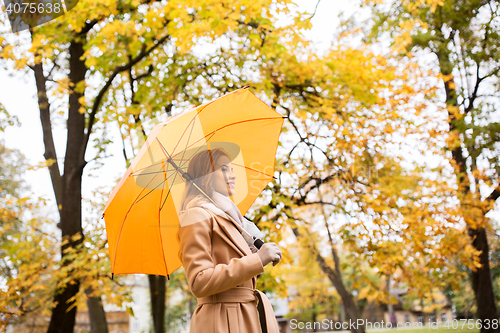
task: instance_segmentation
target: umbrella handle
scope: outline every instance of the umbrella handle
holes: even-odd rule
[[[253,235],[254,242],[254,246],[258,249],[260,249],[264,244],[264,243],[261,239],[257,238],[254,236]]]
[[[224,211],[224,212],[226,216],[241,233],[245,233],[248,237],[254,240],[254,244],[253,245],[258,249],[260,249],[264,244],[264,242],[260,239],[254,236],[253,236],[246,230],[235,221],[234,220],[228,213]],[[215,204],[215,202],[211,201]]]
[[[254,240],[254,244],[253,245],[258,249],[260,249],[265,243],[260,239],[254,236],[253,236],[246,230],[235,221],[227,212],[223,211],[224,212],[226,216],[241,233],[245,233],[248,237]],[[207,196],[213,203],[213,204],[217,206],[213,200]]]

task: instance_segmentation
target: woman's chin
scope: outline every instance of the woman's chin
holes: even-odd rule
[[[231,191],[224,193],[225,196],[230,197],[234,196],[235,192],[234,194],[234,191]]]
[[[229,197],[233,196],[235,192],[234,190],[230,190],[228,191],[225,189],[220,191],[216,190],[215,191],[227,197]]]

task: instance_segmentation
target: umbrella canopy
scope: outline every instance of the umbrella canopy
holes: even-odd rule
[[[246,87],[235,91],[213,101],[192,109],[155,126],[143,147],[109,197],[104,212],[111,264],[112,274],[141,273],[167,276],[182,265],[178,256],[179,246],[177,235],[181,202],[186,180],[181,175],[178,168],[186,172],[191,158],[199,152],[205,149],[223,148],[229,155],[236,177],[235,193],[232,199],[244,215],[265,187],[273,178],[275,157],[279,136],[284,118],[250,92]]]

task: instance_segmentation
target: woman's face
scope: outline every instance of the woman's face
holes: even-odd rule
[[[228,197],[235,195],[235,181],[236,177],[234,173],[233,174],[233,169],[231,164],[229,158],[225,156],[220,156],[214,165],[215,171],[212,175],[212,185],[214,190]]]

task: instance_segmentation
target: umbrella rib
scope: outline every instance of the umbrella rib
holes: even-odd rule
[[[140,202],[143,199],[151,193],[161,185],[163,185],[166,181],[168,178],[168,177],[165,179],[153,188],[141,198],[135,202],[134,201],[133,205]],[[173,175],[168,176],[170,177]],[[175,181],[175,178],[174,179]]]
[[[204,139],[207,141],[214,135],[216,134],[216,132],[227,127],[231,126],[236,125],[247,122],[264,120],[275,119],[282,119],[282,117],[267,117],[269,118],[250,119],[249,119],[242,121],[231,123],[216,129],[203,137],[194,142],[188,147],[184,148],[186,149],[192,146],[200,141]],[[207,138],[210,134],[210,138],[208,140]]]
[[[178,141],[172,152],[172,154],[174,154],[176,149],[177,149],[178,144],[179,144],[187,130],[187,128],[186,128],[181,136]],[[192,134],[194,128],[194,124],[193,122],[195,120],[196,116],[192,118],[188,126],[192,123],[193,123],[193,125],[191,127],[191,131],[188,138],[187,142],[189,142],[189,140]],[[148,166],[142,169],[138,169],[137,171],[143,170],[152,166],[158,165],[162,162],[161,161],[154,164]],[[161,147],[164,152],[166,152],[166,150],[164,146],[163,146],[158,138],[156,138]],[[183,153],[182,158],[179,160],[182,162],[186,150],[184,150]],[[175,160],[174,157],[173,159],[167,151],[168,157],[169,157],[173,160]],[[173,171],[177,171],[178,172],[177,170],[173,170]],[[168,167],[167,170],[168,172]]]
[[[170,187],[167,195],[160,208],[160,212],[162,210],[171,191]],[[194,123],[193,125],[186,141],[186,145],[188,144],[193,132],[194,127]],[[178,173],[178,169],[183,169],[182,165],[180,166],[174,166],[176,172],[173,183],[174,183]],[[157,140],[161,147],[165,154],[166,152],[171,160],[172,158],[158,139]],[[181,160],[180,158],[181,164],[184,159],[186,148],[185,148],[182,155]],[[196,154],[201,147],[201,145],[195,153]],[[187,162],[185,160],[184,164]],[[181,141],[179,140],[178,144]],[[183,134],[184,135],[185,131]],[[182,180],[182,175],[181,178]]]
[[[169,190],[162,205],[161,206],[159,212],[160,210],[160,213],[163,208],[170,193],[171,193],[171,189],[169,186]],[[176,178],[179,173],[177,169],[173,171],[176,171],[175,174],[173,182],[174,183]],[[158,141],[160,144],[163,150],[168,154],[162,144]],[[181,178],[182,180],[182,177]]]
[[[266,118],[250,119],[240,121],[225,125],[215,130],[214,132],[230,126],[237,125],[243,123],[257,121],[273,119],[282,119],[281,115],[280,117],[270,117]]]
[[[187,126],[186,128],[179,139],[176,145],[172,151],[172,154],[174,154],[177,148],[177,147],[182,139],[188,128]],[[196,118],[198,115],[198,113],[196,113],[196,114],[190,121],[188,125],[188,126],[192,124],[191,129],[191,130],[190,137],[194,128],[194,122]],[[163,150],[165,150],[166,151],[164,147],[162,145]],[[159,141],[157,137],[157,139],[160,144],[161,145],[160,141]]]
[[[174,175],[174,179],[172,183],[174,183],[176,178],[176,176],[178,172],[177,170],[171,170],[176,172],[174,173],[176,174],[171,174],[168,176],[161,182],[147,193],[141,198],[136,202],[134,202],[134,204],[139,202],[156,189],[161,185],[165,184],[166,181]],[[161,172],[157,172],[156,174],[158,174]],[[167,166],[167,170],[168,172],[168,168]],[[149,183],[148,184],[149,186]]]
[[[162,254],[166,270],[167,275],[169,275],[167,261],[166,263],[165,253],[163,245],[162,235],[161,228],[161,207],[158,212],[158,230],[160,238],[160,246],[162,250]],[[163,188],[161,189],[160,202],[162,201],[163,191],[164,193]],[[165,177],[164,182],[166,182],[167,178],[167,177]],[[163,174],[166,176],[166,172]],[[168,193],[170,193],[170,188],[169,191]],[[168,167],[167,165],[167,169],[168,171]],[[175,179],[174,177],[174,181],[175,183]]]
[[[160,141],[156,138],[161,148],[164,153],[165,154],[169,156],[165,156],[171,159],[171,157],[170,155]],[[171,193],[171,190],[170,187],[166,197],[165,196],[165,200],[162,206],[160,208],[160,212],[163,207],[163,206],[167,199],[169,194]],[[174,183],[178,173],[180,172],[177,170],[178,166],[174,166],[176,172],[175,173],[175,174],[173,182]],[[182,177],[181,178],[182,180]]]
[[[120,239],[124,224],[132,208],[135,204],[137,201],[137,200],[142,193],[145,189],[146,188],[143,188],[132,204],[130,206],[126,214],[120,227],[120,230],[118,235],[116,244],[115,249],[115,253],[113,263],[113,267],[117,266],[116,265],[117,252]],[[155,175],[146,186],[148,186],[156,177],[156,175]]]
[[[196,119],[197,115],[197,113],[190,121],[188,125],[182,134],[172,152],[172,154],[174,154],[176,149],[177,149],[178,144],[179,144],[187,130],[192,123],[190,135],[189,137],[191,137],[192,132],[194,128],[194,123],[192,122]],[[162,148],[162,149],[166,151],[162,144],[161,143],[157,137],[156,139]],[[159,162],[149,166],[148,167],[156,165],[157,165],[162,162],[161,161]],[[189,143],[189,139],[188,137],[188,141]],[[139,171],[142,169],[138,170]]]
[[[191,128],[191,130],[188,137],[186,141],[186,147],[187,145],[188,144],[193,132],[194,126],[194,122],[193,125]],[[184,158],[186,150],[186,148],[185,146],[183,153],[181,157],[181,163]],[[163,145],[162,148],[163,149],[164,149]],[[179,140],[178,145],[180,142]],[[175,147],[174,150],[175,152]],[[194,117],[193,119],[195,119]],[[170,155],[169,156],[170,158]]]
[[[151,164],[145,167],[135,170],[136,173],[142,170],[144,170],[153,166],[156,166],[161,164],[163,162],[161,161],[158,162],[153,164]],[[132,176],[136,176],[135,174],[131,174]],[[178,160],[176,159],[172,158],[174,159],[172,160]]]
[[[254,171],[263,175],[270,177],[270,178],[274,178],[274,176],[269,175],[261,171],[248,167],[244,165],[239,164],[231,162],[232,165],[242,167],[249,170]]]
[[[174,172],[177,170],[165,170],[167,171],[162,171],[152,172],[137,174],[131,174],[131,176],[139,177],[140,176],[155,174],[165,173],[171,171],[169,172]],[[186,167],[179,167],[183,169]],[[170,176],[172,175],[168,176],[168,177],[172,177]]]
[[[171,188],[169,186],[169,190],[160,208],[160,212],[162,210],[165,204],[167,199],[168,199],[168,197],[171,192]],[[173,183],[174,181],[175,183],[175,180],[177,176],[178,172],[176,172],[175,175]],[[183,179],[182,176],[181,179]]]
[[[181,158],[181,162],[182,164],[178,167],[184,169],[184,168],[188,168],[183,166],[187,163],[187,161],[186,159],[183,163],[182,160]],[[207,139],[206,139],[206,143],[207,142],[215,135],[217,131],[214,131],[211,136]],[[203,146],[204,145],[198,147],[198,149],[191,155],[194,156]],[[187,147],[186,147],[184,151],[188,150],[187,149]],[[201,139],[197,141],[197,142],[201,140]],[[204,137],[206,138],[206,136]]]

